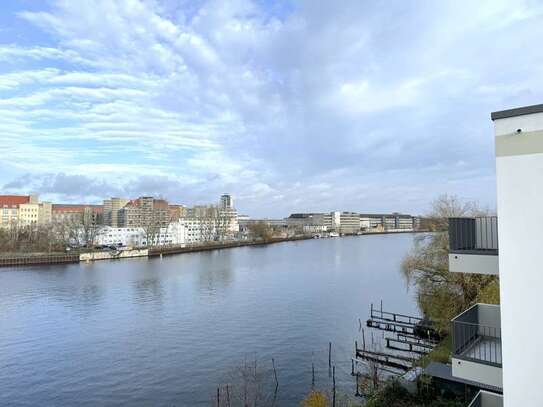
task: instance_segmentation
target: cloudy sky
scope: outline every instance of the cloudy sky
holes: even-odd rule
[[[222,192],[234,193],[238,209],[253,216],[283,216],[294,211],[324,211],[333,210],[426,212],[430,199],[447,192],[494,207],[495,187],[491,111],[543,102],[543,2],[533,1],[303,1],[61,0],[1,0],[0,17],[0,193],[39,193],[42,198],[62,202],[98,202],[106,196],[160,195],[172,201],[189,204],[215,201]]]

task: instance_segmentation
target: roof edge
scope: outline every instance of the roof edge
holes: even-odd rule
[[[491,114],[491,120],[495,121],[494,120],[507,118],[530,114],[541,113],[543,112],[543,104],[537,104],[539,105],[534,105],[516,108],[505,110],[493,112]]]

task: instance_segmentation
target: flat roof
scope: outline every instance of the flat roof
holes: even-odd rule
[[[494,120],[507,118],[543,112],[543,104],[537,104],[539,105],[534,105],[516,108],[505,110],[493,112],[491,114],[491,120]]]

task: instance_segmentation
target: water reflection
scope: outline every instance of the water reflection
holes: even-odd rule
[[[233,252],[232,250],[221,250],[219,251],[209,252],[203,253],[199,260],[202,267],[197,278],[198,290],[201,294],[213,296],[218,291],[223,291],[227,289],[233,281],[234,277],[234,273],[232,260]]]
[[[140,304],[151,303],[158,304],[162,304],[163,299],[164,295],[164,288],[161,281],[157,276],[152,278],[148,278],[141,280],[137,280],[132,283],[134,291],[134,297],[133,295],[134,302]]]

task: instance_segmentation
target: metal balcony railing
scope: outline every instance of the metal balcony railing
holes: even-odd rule
[[[473,400],[468,407],[503,407],[503,396],[499,394],[492,393],[487,391],[479,391]]]
[[[502,359],[500,317],[500,307],[496,305],[480,304],[476,304],[452,320],[453,346],[453,357],[465,360],[501,367],[502,363]]]
[[[449,236],[449,249],[451,253],[482,254],[498,255],[498,220],[496,216],[487,216],[485,217],[461,217],[449,218],[449,224],[448,228]]]

